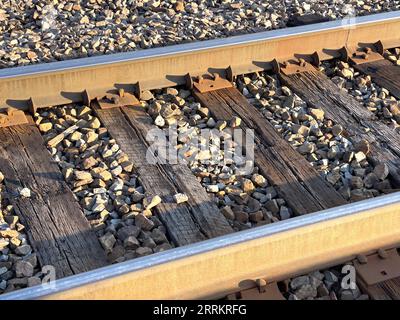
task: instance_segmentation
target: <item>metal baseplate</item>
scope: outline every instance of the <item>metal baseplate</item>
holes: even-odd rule
[[[400,257],[396,249],[392,249],[388,250],[379,249],[378,252],[367,256],[363,255],[358,256],[353,262],[358,276],[367,286],[371,286],[376,284],[382,282],[400,277]]]
[[[229,295],[225,298],[228,300],[286,300],[280,291],[276,282],[271,283],[267,283],[265,279],[257,279],[254,284],[254,288],[251,288],[239,291]]]
[[[363,49],[358,49],[353,52],[349,58],[352,63],[356,65],[383,60],[384,60],[384,57],[380,54],[376,52],[372,51],[372,49],[370,48],[361,48]]]
[[[8,108],[4,111],[0,111],[0,128],[8,127],[17,125],[26,124],[28,123],[28,119],[23,111],[11,108]]]
[[[310,71],[314,71],[316,70],[315,66],[319,66],[320,60],[319,54],[316,52],[310,55],[305,55],[302,57],[289,59],[279,63],[276,59],[272,61],[272,66],[273,72],[278,74],[282,73],[285,75],[290,75]]]
[[[377,43],[363,44],[362,46],[354,48],[348,48],[344,47],[341,51],[343,60],[349,60],[352,64],[357,65],[377,61],[384,60],[383,53],[384,55],[384,47],[381,41],[375,42]]]
[[[209,92],[221,89],[228,88],[232,88],[233,86],[232,82],[227,79],[222,78],[218,73],[214,73],[211,75],[201,75],[196,78],[198,79],[193,80],[191,76],[187,74],[187,86],[191,88],[195,88],[198,92],[203,93]],[[228,74],[228,78],[230,78],[229,76]]]
[[[99,105],[101,109],[107,109],[126,106],[140,106],[140,102],[136,97],[134,94],[127,92],[124,91],[124,89],[119,89],[115,91],[110,93],[109,93],[103,97],[97,97],[97,100]]]
[[[82,98],[83,102],[86,106],[90,106],[90,105],[93,100],[97,101],[98,105],[101,109],[108,109],[126,106],[140,106],[140,95],[141,91],[139,81],[138,83],[126,86],[126,88],[119,87],[109,90],[105,94],[97,95],[91,93],[87,90],[82,91]]]

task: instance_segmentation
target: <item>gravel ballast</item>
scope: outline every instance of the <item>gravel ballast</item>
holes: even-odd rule
[[[228,0],[220,1],[206,0],[189,1],[175,0],[164,1],[152,0],[137,1],[129,0],[106,1],[100,0],[65,1],[51,0],[45,1],[31,0],[0,0],[0,68],[17,66],[119,52],[123,52],[207,39],[221,38],[234,35],[282,28],[286,27],[289,20],[293,15],[317,13],[330,19],[336,19],[400,9],[400,1],[381,0],[349,1],[340,0],[318,1],[310,0],[302,1],[284,0],[262,1],[245,1]]]
[[[17,289],[24,288],[36,285],[41,284],[45,275],[40,268],[37,257],[33,249],[30,245],[25,229],[13,207],[8,200],[9,195],[6,191],[4,184],[5,177],[0,171],[0,294],[13,291]],[[25,188],[20,191],[19,197],[30,197],[30,190]]]
[[[264,72],[243,76],[239,76],[236,83],[239,90],[248,98],[249,102],[258,108],[264,117],[270,121],[282,136],[286,140],[315,167],[326,180],[333,185],[338,192],[342,194],[345,199],[351,201],[358,201],[391,192],[392,188],[389,180],[387,164],[378,164],[374,166],[367,158],[370,149],[368,144],[353,145],[343,134],[345,129],[340,125],[326,118],[323,110],[309,107],[306,102],[301,99],[286,86],[282,86],[277,76]]]
[[[189,167],[235,230],[238,231],[291,218],[293,214],[292,210],[286,203],[285,199],[280,198],[275,188],[267,182],[267,178],[260,174],[253,162],[236,150],[237,146],[232,138],[234,128],[237,128],[241,121],[237,116],[227,121],[213,118],[208,109],[197,102],[188,90],[173,88],[146,92],[147,100],[141,102],[154,121],[154,125],[163,130],[168,138],[169,126],[177,126],[176,149],[178,153],[178,159],[183,160]],[[250,171],[245,170],[247,160],[249,165]],[[204,131],[208,132],[209,136],[203,135]]]
[[[110,263],[115,263],[170,249],[172,245],[167,238],[165,227],[153,213],[161,199],[157,196],[151,198],[145,197],[145,191],[140,184],[133,165],[126,154],[121,151],[117,143],[109,135],[107,129],[103,127],[98,118],[94,116],[90,107],[71,105],[65,107],[61,107],[40,111],[35,117],[36,123],[41,131],[53,158],[58,164],[68,184],[81,205],[86,216],[96,233]]]
[[[358,72],[347,63],[340,61],[325,61],[320,68],[320,70],[330,77],[335,84],[341,89],[346,91],[358,101],[367,109],[373,113],[377,119],[384,122],[391,128],[400,133],[400,101],[390,94],[389,90],[376,84],[371,78],[371,76]],[[397,57],[400,55],[386,53],[385,56],[392,57],[392,61],[397,63]]]
[[[350,271],[353,267],[351,263],[350,264],[333,267],[325,270],[315,271],[308,274],[292,278],[285,281],[286,290],[282,292],[285,298],[289,300],[369,300],[368,294],[362,293],[355,282],[357,280],[350,278],[352,274]],[[351,287],[351,282],[353,282]]]

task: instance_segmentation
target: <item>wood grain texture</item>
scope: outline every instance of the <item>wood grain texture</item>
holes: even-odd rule
[[[359,282],[360,287],[363,291],[368,293],[368,294],[372,300],[400,300],[400,278],[397,278],[389,280],[370,286],[366,286],[363,282]]]
[[[400,66],[396,66],[392,63],[385,59],[380,60],[352,66],[357,70],[365,74],[370,75],[373,81],[380,86],[386,88],[394,96],[400,100]]]
[[[125,107],[121,109],[116,108],[107,110],[96,109],[97,114],[102,122],[108,129],[112,137],[116,139],[121,148],[128,156],[133,163],[147,195],[153,196],[158,195],[162,198],[163,202],[156,207],[159,218],[166,226],[169,235],[176,245],[181,246],[200,241],[216,236],[232,232],[231,228],[216,206],[208,197],[202,199],[194,193],[199,190],[190,190],[191,183],[195,178],[193,174],[179,177],[168,165],[157,163],[157,158],[151,157],[153,164],[150,164],[146,156],[149,144],[146,140],[146,136],[149,129],[146,123],[149,119],[143,114],[138,114],[129,111],[137,107]],[[173,195],[180,192],[185,193],[189,196],[189,203],[176,204],[173,199]],[[186,166],[182,166],[181,171],[186,174]],[[219,220],[212,220],[213,215],[218,216]],[[204,216],[203,220],[199,218]]]
[[[317,71],[310,71],[302,73],[295,74],[288,76],[281,74],[281,80],[313,108],[322,108],[325,112],[325,117],[332,120],[337,123],[342,125],[345,130],[345,134],[352,142],[356,144],[363,140],[367,140],[370,144],[371,148],[371,152],[368,156],[373,164],[386,163],[389,168],[392,180],[396,185],[400,185],[400,135],[383,123],[376,119],[372,113],[345,91],[340,89],[325,75]]]
[[[256,135],[255,161],[261,172],[277,190],[280,196],[285,199],[294,212],[299,215],[337,206],[345,204],[346,202],[331,185],[327,183],[313,167],[309,164],[307,160],[289,145],[275,130],[268,120],[264,118],[260,112],[248,102],[246,98],[235,88],[229,88],[205,93],[201,93],[195,92],[195,96],[204,106],[208,107],[210,111],[216,119],[229,121],[235,116],[239,116],[242,120],[241,128],[244,130],[253,129]]]
[[[51,156],[45,147],[40,133],[35,125],[24,125],[0,129],[0,169],[6,177],[5,184],[8,195],[18,215],[25,226],[32,246],[37,254],[40,265],[51,265],[55,267],[57,279],[101,267],[107,264],[105,254],[97,238],[77,201],[64,181],[63,177],[56,163],[51,160]],[[24,187],[30,188],[32,194],[30,198],[19,197],[19,190]]]
[[[233,232],[233,230],[226,219],[221,213],[215,203],[211,200],[210,196],[194,175],[186,164],[171,164],[167,163],[162,165],[169,178],[180,191],[188,196],[189,199],[187,203],[190,208],[196,222],[203,233],[209,238],[211,238]],[[144,140],[148,132],[156,127],[153,124],[153,120],[142,107],[123,107],[122,110],[126,117]]]

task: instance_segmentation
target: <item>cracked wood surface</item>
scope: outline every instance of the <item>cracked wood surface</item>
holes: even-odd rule
[[[253,106],[247,100],[236,88],[228,88],[204,93],[195,92],[196,98],[201,102],[203,106],[207,107],[216,119],[229,121],[235,116],[239,116],[242,120],[241,128],[245,130],[252,129],[256,132],[256,146],[254,151],[255,161],[261,172],[277,190],[279,194],[298,215],[317,211],[328,208],[339,206],[347,203],[345,199],[327,182],[320,175],[308,162],[308,161],[295,150],[275,130],[268,120]]]
[[[380,86],[385,88],[394,96],[400,100],[400,66],[397,66],[385,59],[381,60],[352,66],[357,70],[367,75],[370,75],[373,81]]]
[[[105,254],[97,238],[85,216],[79,204],[66,184],[57,164],[51,159],[51,155],[45,147],[41,134],[35,125],[30,124],[0,129],[0,169],[5,175],[5,185],[10,201],[25,227],[31,244],[37,254],[40,265],[51,265],[55,267],[56,277],[60,278],[87,271],[107,265]],[[30,198],[19,197],[19,190],[25,187],[29,188],[32,194]]]
[[[157,128],[153,126],[150,118],[142,107],[125,107],[105,110],[96,108],[96,114],[109,131],[111,136],[117,141],[121,148],[128,156],[133,164],[147,195],[158,195],[162,198],[163,202],[155,207],[160,219],[166,226],[169,235],[176,245],[181,246],[233,232],[232,228],[192,173],[185,164],[173,165],[156,163],[158,159],[147,154],[149,144],[145,138],[150,129]],[[185,193],[189,199],[187,203],[177,204],[173,201],[173,196],[178,193]],[[153,163],[149,163],[150,158]]]
[[[340,90],[335,83],[330,80],[327,76],[316,70],[317,71],[309,71],[288,76],[281,74],[280,77],[284,83],[288,85],[295,93],[312,107],[324,110],[326,118],[330,119],[336,123],[342,125],[345,131],[345,136],[355,144],[359,143],[362,139],[368,141],[371,147],[371,151],[368,157],[375,165],[382,163],[386,163],[389,168],[392,180],[396,185],[400,185],[400,135],[383,123],[375,118],[374,114],[367,109],[353,97],[343,90]]]

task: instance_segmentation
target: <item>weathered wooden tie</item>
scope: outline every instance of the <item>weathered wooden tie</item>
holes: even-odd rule
[[[253,106],[247,100],[236,88],[227,88],[203,93],[194,90],[194,94],[203,106],[207,107],[216,119],[230,121],[235,115],[242,119],[241,129],[245,130],[252,129],[256,132],[255,162],[261,172],[276,189],[280,196],[285,199],[296,214],[304,214],[342,205],[346,203],[343,197],[321,177],[319,173],[310,165],[306,159],[290,146],[275,130],[268,120]]]
[[[338,124],[342,125],[345,130],[345,135],[356,145],[365,139],[370,145],[371,151],[368,155],[369,159],[375,164],[384,163],[388,165],[391,177],[394,183],[400,186],[400,135],[383,123],[375,119],[373,114],[363,106],[353,97],[346,92],[339,89],[335,83],[330,80],[327,76],[316,70],[312,70],[288,75],[280,74],[281,80],[286,84],[297,94],[312,107],[324,110],[326,118],[330,119]]]
[[[233,232],[233,230],[214,202],[210,198],[196,178],[185,164],[162,164],[152,157],[154,163],[150,164],[146,155],[150,144],[146,139],[147,133],[152,129],[158,128],[152,125],[152,120],[142,107],[133,107],[106,109],[95,108],[96,114],[109,131],[110,135],[114,138],[133,163],[147,195],[152,196],[159,195],[163,201],[155,207],[159,217],[168,230],[169,235],[176,245],[181,246]],[[187,203],[177,204],[173,201],[173,196],[178,193],[185,193],[189,198]]]
[[[25,227],[31,244],[37,254],[40,265],[52,265],[55,269],[57,279],[101,267],[107,264],[105,254],[97,238],[85,216],[79,204],[66,184],[57,164],[52,160],[39,131],[34,124],[23,125],[0,129],[0,169],[5,175],[5,185],[8,197]],[[25,187],[30,189],[31,197],[21,197],[18,192]]]
[[[355,64],[353,67],[357,70],[367,75],[370,75],[373,81],[380,86],[385,88],[394,96],[400,100],[400,66],[396,66],[392,63],[386,59],[382,58],[382,60],[375,61],[359,64]]]
[[[371,299],[376,300],[400,300],[400,278],[396,278],[396,279],[389,280],[364,288],[365,292],[367,292]]]
[[[193,174],[186,164],[172,164],[168,163],[163,165],[170,178],[181,192],[187,195],[189,199],[187,203],[191,209],[195,220],[204,234],[209,238],[215,237],[229,233],[233,231],[226,219],[220,212],[216,204],[211,200],[210,195],[206,192],[204,188]],[[148,115],[143,107],[125,107],[121,109],[133,127],[136,128],[144,139],[149,131],[156,128],[153,124],[152,118]]]

